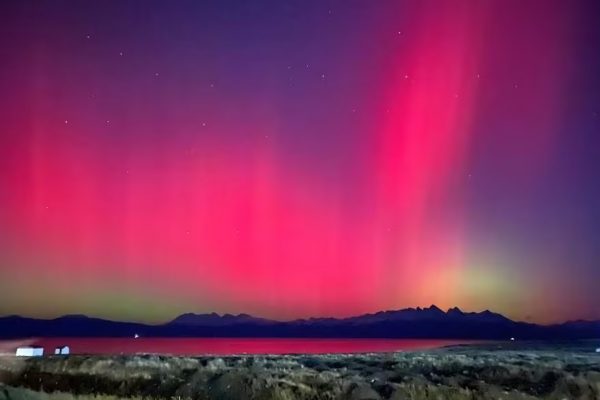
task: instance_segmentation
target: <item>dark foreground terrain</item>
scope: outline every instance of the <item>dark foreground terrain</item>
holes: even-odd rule
[[[338,399],[342,400],[417,399],[600,399],[600,354],[593,352],[599,343],[584,343],[575,347],[503,344],[456,347],[420,352],[404,352],[389,354],[282,356],[179,357],[146,355],[105,357],[93,356],[48,357],[36,359],[0,358],[0,400],[19,399],[71,400],[76,399],[277,399]]]

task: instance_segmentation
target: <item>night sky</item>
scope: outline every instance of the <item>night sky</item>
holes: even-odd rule
[[[600,318],[600,3],[596,1],[512,0],[484,1],[288,0],[231,1],[1,1],[0,5],[0,313],[45,317],[74,313],[160,323],[183,312],[245,313],[281,319],[312,316],[340,316],[434,304],[474,311],[490,309],[517,319],[544,323],[580,318]]]

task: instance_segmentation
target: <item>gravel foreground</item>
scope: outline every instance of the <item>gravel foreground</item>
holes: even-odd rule
[[[257,399],[263,400],[322,399],[340,400],[479,399],[600,399],[600,354],[593,352],[590,345],[566,348],[544,346],[526,347],[504,345],[461,346],[428,351],[375,354],[201,357],[177,357],[150,355],[112,356],[77,356],[22,359],[13,357],[0,357],[0,400],[149,399],[185,399],[218,400]]]

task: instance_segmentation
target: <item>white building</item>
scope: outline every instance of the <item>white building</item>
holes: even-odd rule
[[[55,348],[54,354],[57,355],[66,355],[70,354],[70,350],[69,346],[68,346],[64,345],[66,346],[60,346]]]
[[[21,346],[23,347],[18,347],[16,350],[16,356],[29,357],[34,357],[43,356],[44,351],[43,347],[35,346]]]

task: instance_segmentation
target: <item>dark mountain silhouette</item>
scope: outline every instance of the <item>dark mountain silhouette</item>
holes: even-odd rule
[[[216,313],[204,314],[185,313],[172,320],[169,324],[173,325],[190,326],[221,326],[232,325],[246,322],[257,323],[261,322],[268,323],[272,321],[253,317],[247,314],[242,314],[234,315],[228,314],[220,315]]]
[[[497,339],[506,340],[510,338],[559,340],[600,338],[600,321],[573,321],[552,325],[541,325],[513,321],[501,315],[487,310],[482,312],[464,312],[456,307],[450,309],[446,312],[433,305],[427,308],[410,308],[393,311],[385,311],[346,318],[311,318],[284,322],[253,317],[246,314],[233,315],[205,314],[184,314],[167,323],[159,325],[112,321],[80,315],[69,315],[53,319],[37,319],[18,316],[0,317],[0,338],[44,337],[132,337],[136,334],[146,337],[283,337],[332,338],[424,338]]]

